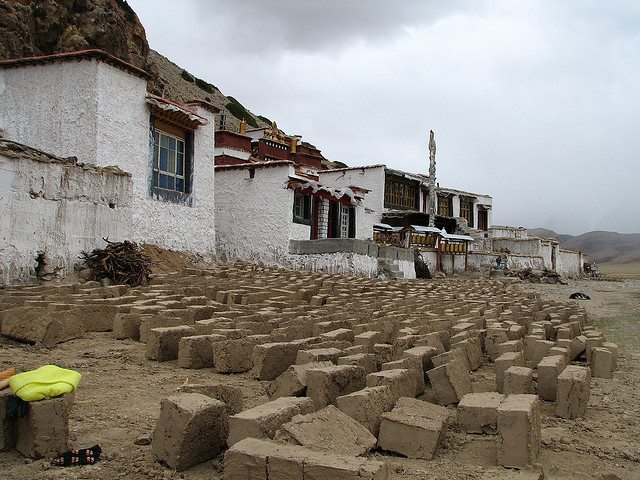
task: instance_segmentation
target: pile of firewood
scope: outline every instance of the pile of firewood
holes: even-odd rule
[[[143,249],[137,243],[128,241],[114,242],[104,239],[107,244],[106,249],[95,249],[90,254],[82,252],[81,257],[91,272],[91,277],[95,280],[102,281],[106,278],[115,284],[126,284],[133,286],[146,285],[151,277],[151,268],[152,262]]]

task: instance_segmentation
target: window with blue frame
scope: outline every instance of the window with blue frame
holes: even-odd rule
[[[155,129],[153,135],[154,141],[153,164],[153,187],[157,189],[185,193],[187,192],[187,170],[185,152],[185,139],[170,134],[157,129]]]

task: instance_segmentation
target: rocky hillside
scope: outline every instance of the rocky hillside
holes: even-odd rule
[[[594,231],[576,236],[559,234],[551,230],[539,228],[529,229],[530,234],[546,238],[555,238],[560,242],[561,246],[572,249],[579,249],[589,253],[592,260],[601,263],[619,264],[640,262],[640,234],[621,234],[616,232],[598,231]]]
[[[251,112],[232,96],[226,96],[212,84],[205,80],[197,78],[159,53],[149,48],[144,28],[136,14],[125,0],[0,0],[0,59],[5,59],[49,54],[95,48],[101,49],[113,55],[148,71],[151,75],[148,88],[151,92],[178,102],[199,98],[209,101],[225,114],[226,128],[233,131],[238,131],[240,120],[244,118],[250,127],[261,127],[271,125],[270,119]],[[327,161],[326,167],[337,166]]]
[[[269,126],[272,122],[267,118],[256,115],[249,111],[233,97],[224,95],[218,88],[204,80],[196,77],[180,67],[156,51],[150,50],[147,59],[155,73],[155,77],[149,88],[152,92],[178,102],[182,102],[195,98],[201,98],[220,108],[225,115],[227,130],[238,131],[240,121],[243,117],[250,127]]]
[[[144,28],[135,13],[124,0],[0,0],[0,59],[42,55],[94,48],[99,48],[141,68],[146,68],[149,49]]]

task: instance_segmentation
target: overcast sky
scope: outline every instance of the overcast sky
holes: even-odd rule
[[[596,229],[640,233],[640,2],[634,0],[552,1],[302,0],[128,0],[145,26],[150,46],[184,68],[217,86],[225,95],[231,95],[255,113],[277,121],[279,127],[316,145],[327,158],[354,165],[383,163],[392,168],[428,173],[427,131],[434,129],[437,143],[437,180],[443,186],[493,195],[494,224],[550,228],[562,233],[578,234]]]

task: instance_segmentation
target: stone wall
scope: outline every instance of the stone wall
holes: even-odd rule
[[[103,237],[115,241],[128,239],[131,229],[131,176],[115,168],[106,168],[77,164],[72,160],[61,159],[11,142],[0,141],[0,249],[0,284],[24,283],[36,278],[37,256],[46,264],[39,273],[60,276],[70,273],[81,252],[105,247]]]

